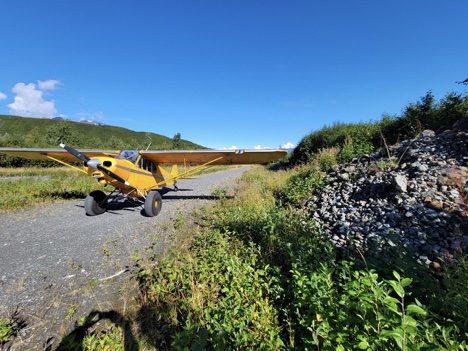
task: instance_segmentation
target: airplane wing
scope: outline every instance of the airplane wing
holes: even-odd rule
[[[287,155],[287,150],[262,150],[254,149],[252,150],[179,150],[157,151],[154,150],[140,151],[141,155],[157,164],[166,164],[170,165],[179,164],[199,164],[224,165],[262,164],[279,159]]]
[[[63,149],[54,149],[32,148],[0,148],[0,154],[4,154],[17,157],[34,160],[38,160],[53,161],[47,157],[51,157],[65,162],[70,162],[77,161],[77,158],[65,150]],[[80,152],[90,158],[100,156],[105,156],[111,154],[115,155],[119,152],[115,150],[80,150]]]
[[[154,150],[140,151],[141,155],[157,164],[179,165],[188,164],[232,165],[255,164],[260,164],[265,163],[279,159],[287,155],[287,150],[260,150],[256,149],[250,150],[176,150],[162,151]],[[0,148],[0,154],[4,154],[33,160],[42,160],[49,161],[53,158],[65,162],[77,161],[77,158],[70,153],[63,149],[25,148]],[[77,150],[81,153],[90,158],[101,156],[117,155],[119,150]]]

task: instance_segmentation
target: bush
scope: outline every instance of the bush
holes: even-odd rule
[[[140,270],[137,277],[145,288],[143,292],[145,303],[150,305],[164,323],[164,333],[172,336],[172,347],[177,350],[202,349],[209,343],[211,349],[263,349],[274,350],[284,346],[279,336],[280,329],[276,312],[271,303],[270,273],[268,267],[259,268],[258,263],[258,250],[253,245],[245,246],[234,240],[228,240],[225,235],[218,232],[209,232],[195,238],[189,254],[185,255],[176,252],[160,260],[156,256],[149,260],[160,262],[150,270]]]
[[[369,154],[374,151],[374,146],[368,141],[364,140],[353,142],[352,136],[348,136],[345,141],[340,153],[339,152],[338,158],[340,162],[347,162],[360,155]]]
[[[289,204],[296,207],[300,206],[317,188],[321,186],[323,175],[315,169],[309,166],[303,166],[287,180],[283,189],[276,194],[279,200],[285,204]],[[334,163],[332,160],[324,157],[321,164],[325,168]]]
[[[368,154],[383,146],[382,136],[390,144],[414,137],[425,129],[431,129],[435,131],[442,129],[450,129],[457,119],[468,117],[468,95],[463,95],[452,92],[447,95],[437,104],[432,93],[428,92],[420,101],[410,104],[404,108],[403,113],[399,116],[391,116],[384,114],[379,121],[364,123],[335,123],[331,126],[327,126],[304,137],[293,152],[290,159],[291,165],[306,164],[312,162],[319,150],[336,147],[342,150],[337,161],[343,162],[362,154]]]

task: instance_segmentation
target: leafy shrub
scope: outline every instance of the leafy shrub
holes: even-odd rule
[[[334,123],[331,127],[325,126],[320,130],[314,132],[302,139],[291,155],[290,161],[292,165],[304,164],[312,162],[318,153],[322,150],[332,148],[342,149],[348,140],[352,139],[357,148],[364,144],[367,150],[371,144],[372,150],[378,145],[380,145],[380,126],[376,123],[360,123],[354,124]]]
[[[268,267],[258,268],[258,251],[253,245],[245,246],[234,240],[227,240],[226,236],[217,232],[210,232],[195,238],[189,254],[175,253],[162,259],[151,270],[143,269],[137,275],[144,289],[143,294],[145,303],[150,304],[153,309],[165,323],[164,332],[172,336],[172,347],[178,349],[203,348],[208,342],[212,349],[263,349],[274,350],[284,346],[279,336],[279,327],[276,312],[271,303],[271,296]],[[156,256],[149,260],[160,260]]]
[[[463,256],[458,258],[459,262],[453,265],[444,267],[443,279],[441,280],[444,292],[442,292],[445,296],[441,303],[435,305],[439,314],[446,316],[452,320],[461,328],[468,330],[468,257]]]
[[[345,141],[338,158],[339,158],[340,162],[347,162],[360,155],[373,153],[374,147],[370,142],[365,140],[357,141],[353,141],[352,137],[348,136]]]
[[[293,302],[291,307],[297,321],[296,332],[300,337],[296,346],[301,349],[341,350],[366,349],[406,350],[411,349],[417,350],[441,345],[428,335],[428,324],[430,320],[427,310],[416,298],[412,303],[408,298],[411,293],[409,289],[412,282],[411,278],[403,278],[394,270],[394,279],[381,279],[375,270],[354,270],[352,261],[344,261],[332,267],[323,265],[319,268],[304,266],[299,263],[295,264],[292,271],[293,279]],[[460,347],[466,346],[464,342],[455,342]]]
[[[337,164],[337,156],[340,152],[341,151],[337,148],[327,148],[329,149],[324,149],[319,151],[314,158],[313,164],[318,166],[316,167],[322,171],[327,171],[333,166]]]
[[[303,166],[288,179],[283,189],[276,194],[279,199],[284,203],[294,206],[298,206],[312,194],[314,190],[321,186],[323,175],[315,169],[309,166]],[[325,158],[321,158],[325,164],[324,168],[328,166],[329,159]]]

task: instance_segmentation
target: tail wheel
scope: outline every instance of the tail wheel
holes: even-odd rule
[[[144,207],[144,209],[147,215],[151,217],[158,215],[161,210],[162,204],[162,198],[160,194],[157,190],[154,190],[149,192],[145,200]]]
[[[105,212],[106,210],[106,202],[105,204],[106,195],[105,193],[99,190],[98,190],[91,192],[85,199],[84,203],[85,211],[88,216],[93,216],[101,214]]]

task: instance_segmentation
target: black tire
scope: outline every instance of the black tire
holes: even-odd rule
[[[157,215],[158,215],[161,210],[162,206],[162,198],[159,192],[155,190],[149,192],[145,200],[144,207],[144,209],[146,213],[149,217],[153,217]]]
[[[92,216],[99,215],[105,212],[106,210],[106,203],[102,202],[106,199],[106,194],[100,190],[96,190],[96,191],[91,192],[85,199],[84,203],[85,211],[88,216]]]

